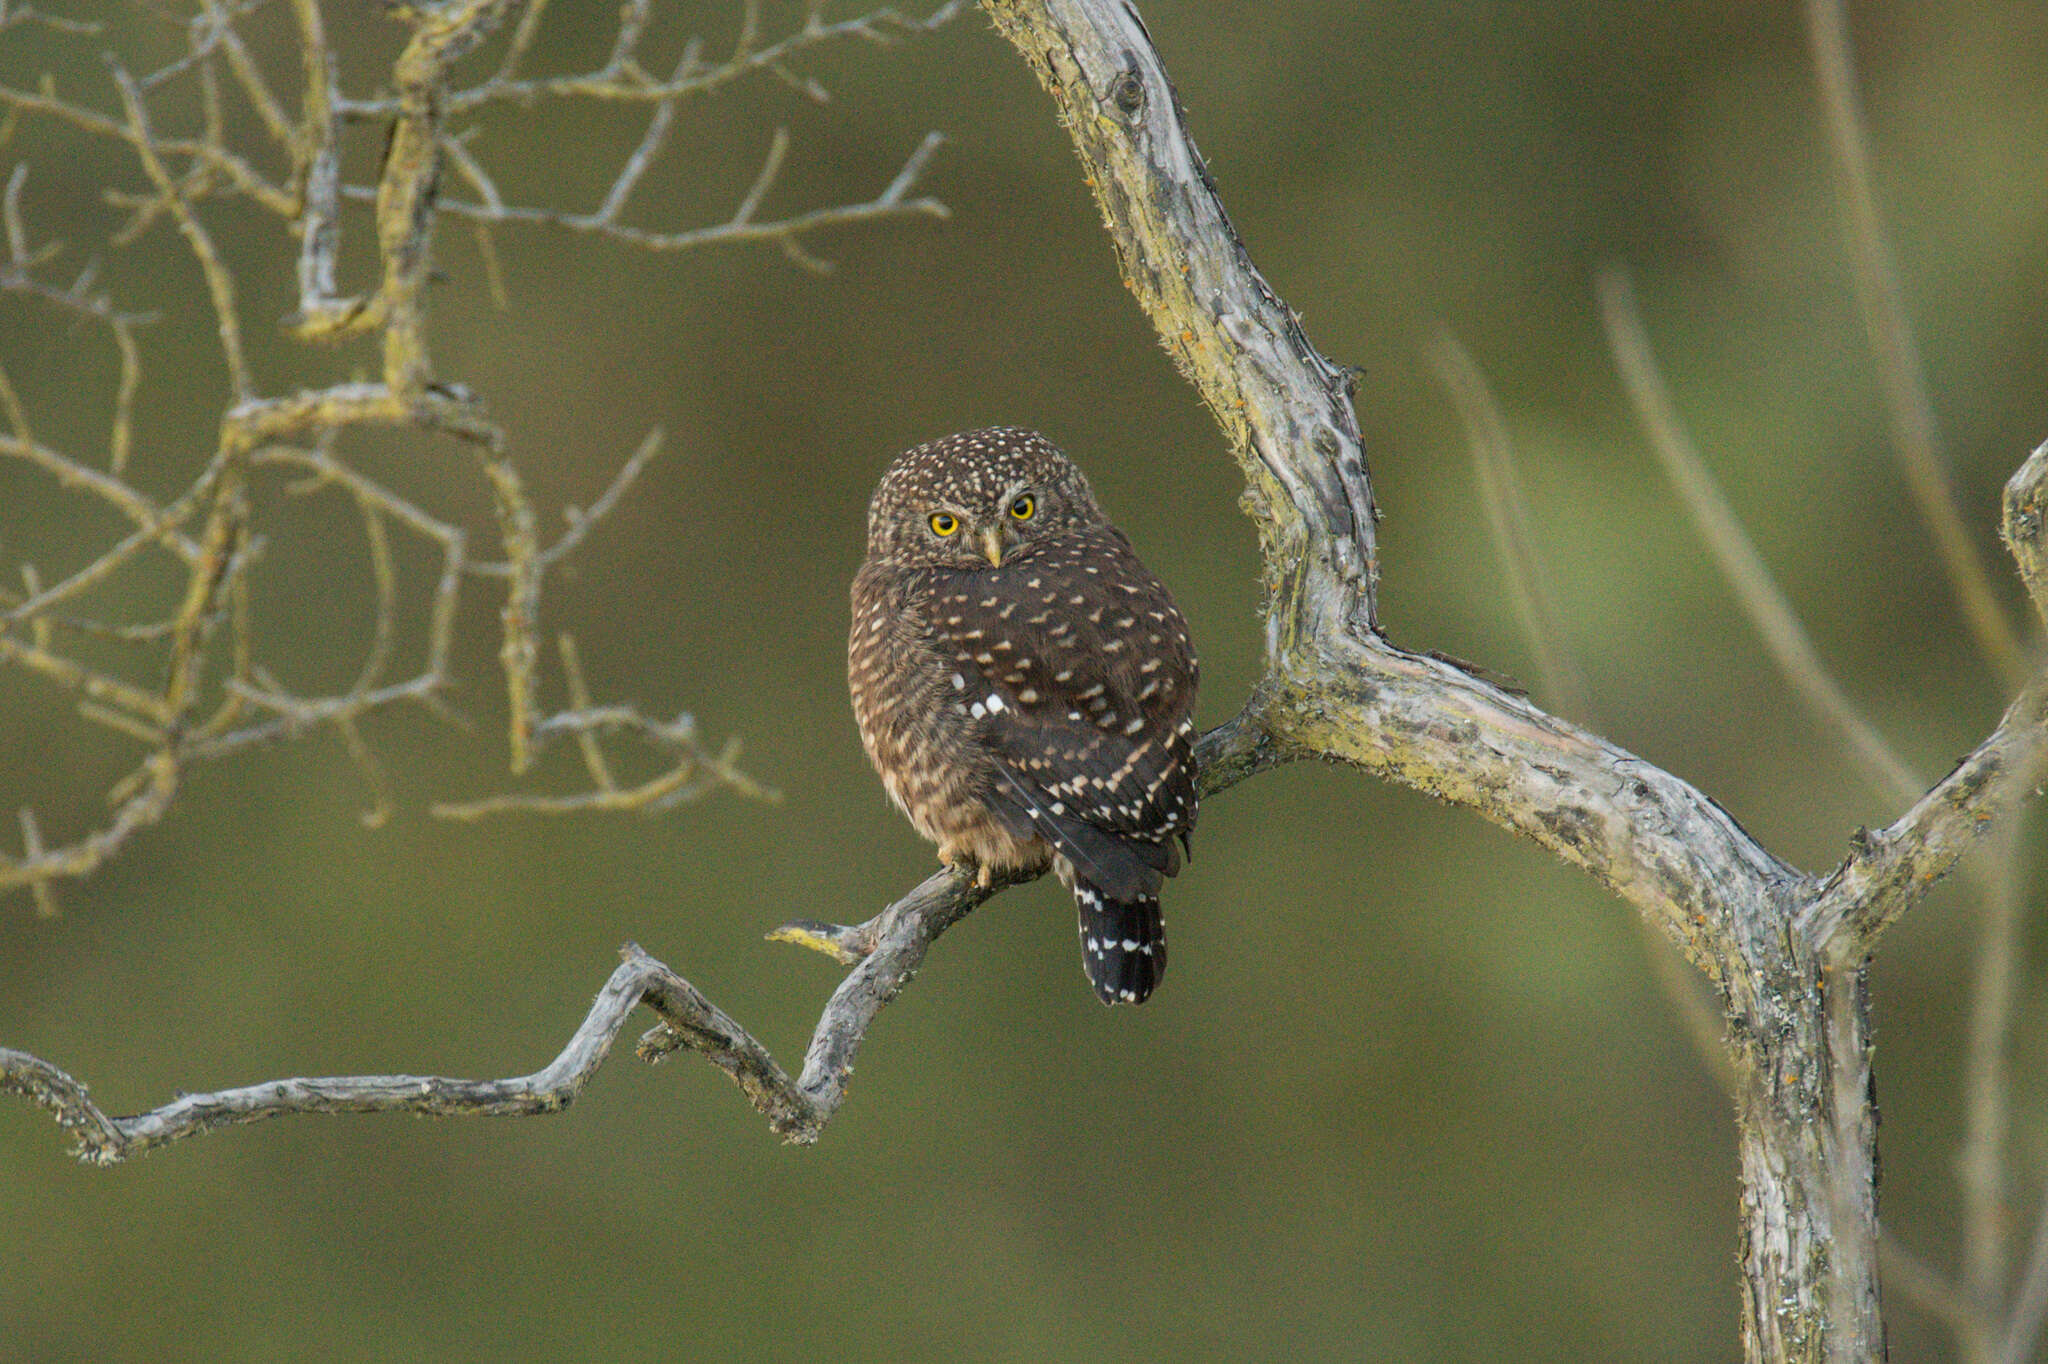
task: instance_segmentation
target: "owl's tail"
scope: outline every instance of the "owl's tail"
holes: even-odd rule
[[[1162,979],[1166,968],[1167,945],[1160,903],[1156,893],[1142,893],[1134,899],[1113,900],[1083,878],[1075,878],[1073,890],[1078,909],[1084,971],[1104,1005],[1144,1002]]]

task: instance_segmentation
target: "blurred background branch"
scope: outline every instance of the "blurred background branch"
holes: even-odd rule
[[[957,3],[910,21],[887,9],[835,22],[810,4],[790,31],[773,36],[749,3],[730,57],[706,60],[702,38],[686,37],[665,81],[648,77],[652,0],[622,5],[608,54],[597,68],[535,81],[517,73],[547,37],[546,5],[470,0],[398,11],[411,36],[386,74],[397,96],[351,98],[348,85],[378,88],[378,74],[344,69],[315,0],[204,1],[183,30],[183,52],[135,74],[108,53],[113,110],[59,90],[93,83],[70,69],[0,90],[11,119],[49,119],[127,146],[148,190],[109,192],[128,220],[97,247],[37,238],[26,206],[30,164],[17,161],[2,201],[7,251],[0,287],[102,330],[119,358],[103,459],[39,442],[29,423],[38,394],[21,395],[0,369],[1,453],[106,506],[129,524],[111,543],[67,545],[56,581],[24,561],[21,591],[0,595],[0,662],[44,679],[48,698],[134,743],[133,767],[107,790],[113,812],[96,826],[58,832],[21,806],[22,853],[0,857],[0,889],[30,889],[40,913],[55,912],[54,882],[87,875],[169,811],[192,765],[325,728],[337,733],[373,793],[366,819],[385,820],[393,802],[363,722],[406,705],[447,715],[466,594],[482,580],[498,592],[509,768],[524,774],[549,736],[575,734],[590,787],[565,793],[512,792],[433,805],[434,813],[461,819],[511,811],[658,810],[720,790],[758,798],[771,792],[735,766],[736,744],[706,746],[690,716],[657,722],[627,704],[595,705],[571,650],[562,649],[567,708],[550,714],[542,700],[543,592],[569,555],[629,491],[662,443],[653,431],[586,511],[565,507],[566,530],[548,545],[509,433],[460,382],[435,366],[425,321],[439,215],[471,217],[482,235],[512,223],[555,223],[657,251],[765,240],[805,267],[823,268],[809,241],[852,222],[945,214],[941,202],[915,192],[939,141],[930,134],[877,196],[770,218],[759,214],[790,151],[784,130],[729,221],[709,227],[651,230],[625,220],[632,193],[662,157],[679,104],[759,72],[795,83],[814,101],[829,94],[795,62],[848,39],[882,43],[931,31],[955,16]],[[152,497],[176,463],[151,439],[152,468],[135,459],[135,400],[145,372],[140,337],[159,314],[122,308],[96,282],[98,252],[138,241],[160,223],[175,227],[209,296],[226,394],[216,450],[180,488]],[[310,526],[290,505],[320,492],[340,492],[356,514],[369,581],[369,639],[345,688],[309,692],[248,609],[269,558],[289,552]],[[649,118],[593,213],[507,206],[490,172],[448,119],[503,104],[515,119],[541,99]],[[364,339],[381,354],[381,381],[331,377],[348,360],[301,348],[283,385],[258,378],[245,334],[246,298],[275,292],[240,277],[259,267],[220,248],[220,232],[243,236],[250,218],[270,218],[295,240],[299,297],[291,327],[302,343]],[[414,496],[371,471],[359,449],[363,433],[394,429],[470,451],[502,560],[474,557],[475,527],[437,506],[467,500],[446,483]],[[601,752],[607,734],[637,733],[667,766],[622,785]],[[374,234],[380,285],[361,295],[340,293],[346,240]],[[298,50],[288,65],[243,39],[243,30],[288,7]],[[459,86],[455,65],[518,14],[492,76]],[[165,579],[182,574],[171,611],[151,620],[125,614],[133,593]],[[48,20],[18,6],[0,26],[40,21],[79,41],[69,52],[87,59],[98,26]],[[354,142],[386,144],[374,187],[345,180]],[[439,572],[410,581],[394,532],[431,545]],[[443,161],[477,192],[479,203],[440,197]],[[410,674],[400,668],[401,639],[424,636]],[[273,469],[296,475],[281,487],[261,477]],[[335,610],[341,603],[307,602],[309,615]]]

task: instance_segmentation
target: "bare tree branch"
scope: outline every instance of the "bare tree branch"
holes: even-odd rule
[[[1732,587],[1795,691],[1825,726],[1834,729],[1877,790],[1911,803],[1926,785],[1910,771],[1834,680],[1683,429],[1662,381],[1625,272],[1616,267],[1603,273],[1598,284],[1602,311],[1616,358],[1653,448]],[[2015,842],[2007,832],[1996,839],[1996,856],[1979,861],[1966,876],[1980,908],[1981,928],[1973,980],[1964,1085],[1965,1140],[1957,1165],[1962,1191],[1964,1264],[1967,1293],[1977,1306],[1964,1318],[1949,1317],[1962,1357],[1971,1364],[1989,1364],[1994,1353],[1983,1323],[1994,1313],[2006,1270],[2004,1239],[2007,1040],[2015,994],[2019,916]],[[2024,521],[2017,499],[2008,502],[2007,517]]]
[[[620,7],[620,22],[608,60],[600,69],[573,75],[536,79],[517,78],[516,71],[539,31],[544,5],[530,2],[500,69],[483,82],[449,92],[450,112],[465,112],[487,103],[507,101],[529,106],[541,98],[587,98],[624,103],[672,104],[684,98],[709,94],[747,76],[763,72],[781,77],[815,99],[830,98],[820,85],[792,74],[791,59],[843,39],[856,38],[884,47],[900,38],[935,32],[963,12],[967,0],[948,0],[920,19],[907,18],[891,7],[829,23],[813,8],[800,28],[781,39],[762,44],[757,30],[745,26],[732,56],[719,62],[702,61],[702,40],[690,41],[674,73],[664,81],[650,78],[641,66],[639,46],[652,10],[647,0],[633,0]],[[397,110],[397,102],[385,98],[346,101],[342,110],[348,118],[371,120],[391,117]]]
[[[57,32],[80,36],[94,36],[101,31],[102,25],[95,23],[46,14],[29,5],[9,3],[0,0],[0,31],[26,24],[37,24]]]
[[[656,250],[771,241],[804,268],[825,269],[812,244],[826,230],[869,219],[945,215],[943,203],[915,192],[940,141],[932,134],[872,199],[777,217],[759,215],[790,144],[783,133],[730,221],[692,231],[659,233],[623,221],[633,191],[664,149],[679,102],[758,71],[803,83],[789,63],[810,50],[850,38],[880,43],[937,29],[961,9],[956,0],[911,21],[887,9],[829,24],[813,6],[783,38],[747,23],[730,61],[705,62],[701,44],[685,44],[666,82],[645,75],[653,0],[628,0],[606,65],[584,77],[521,85],[515,71],[540,37],[544,3],[525,5],[497,73],[458,91],[460,63],[521,6],[514,0],[455,0],[394,11],[410,31],[394,66],[368,83],[394,95],[351,101],[316,0],[288,0],[302,86],[294,109],[267,57],[239,28],[265,0],[199,0],[179,54],[135,75],[110,53],[112,111],[66,94],[48,77],[35,90],[0,87],[8,117],[59,120],[135,158],[144,188],[108,194],[127,217],[108,243],[117,249],[161,225],[175,228],[209,295],[226,385],[218,445],[182,487],[146,494],[130,472],[144,317],[97,290],[95,261],[66,281],[54,272],[66,248],[33,240],[23,206],[27,164],[16,164],[0,197],[0,291],[24,294],[105,329],[119,359],[104,463],[39,440],[30,422],[37,395],[20,394],[0,367],[0,455],[109,506],[130,528],[47,575],[22,564],[23,593],[0,590],[0,665],[25,669],[80,714],[144,749],[97,827],[56,837],[25,811],[20,857],[0,856],[0,889],[27,888],[47,911],[52,880],[89,874],[141,828],[167,815],[187,765],[331,726],[374,789],[373,819],[390,801],[361,721],[374,712],[416,703],[437,711],[451,682],[459,600],[480,578],[499,594],[508,767],[522,774],[545,735],[576,732],[594,785],[583,793],[513,793],[442,805],[442,814],[664,809],[714,790],[767,794],[734,765],[734,745],[706,746],[693,725],[592,702],[552,716],[541,706],[543,609],[551,574],[632,486],[660,443],[651,436],[585,512],[566,509],[567,529],[549,544],[507,432],[489,418],[475,394],[435,373],[426,320],[435,226],[443,214],[474,217],[488,257],[492,223],[548,220]],[[260,472],[289,467],[314,475],[284,496],[334,488],[353,500],[371,583],[371,636],[344,692],[296,692],[253,634],[246,602],[265,536],[282,537],[273,489]],[[647,124],[596,212],[582,215],[504,206],[485,167],[447,127],[452,111],[541,96],[602,101]],[[335,364],[314,351],[316,375],[273,391],[250,369],[240,299],[245,258],[225,254],[222,221],[255,209],[296,237],[294,337],[326,344],[364,337],[382,350],[377,380],[334,379]],[[471,556],[476,529],[406,498],[354,467],[345,432],[389,427],[459,442],[489,498],[500,558]],[[125,581],[160,571],[168,555],[183,585],[167,621],[100,620],[92,603]],[[352,294],[340,282],[345,214],[354,200],[373,202],[377,283]],[[622,729],[649,740],[670,760],[663,774],[625,785],[587,754]],[[443,572],[420,594],[399,590],[393,534],[423,537],[439,550]],[[375,187],[341,183],[345,138],[381,138],[390,132]],[[425,617],[425,648],[410,677],[397,677],[401,612]],[[450,203],[440,192],[449,166],[476,188],[481,204]],[[73,656],[82,638],[132,645],[119,661]],[[247,130],[224,114],[224,92],[247,101]],[[0,28],[42,17],[18,5],[0,9]]]
[[[636,1004],[650,1006],[662,1021],[640,1039],[637,1055],[652,1063],[681,1050],[695,1051],[731,1077],[776,1133],[795,1143],[815,1143],[846,1097],[856,1054],[881,1010],[911,981],[937,938],[994,895],[1033,876],[998,876],[984,886],[970,869],[943,869],[869,920],[854,926],[798,919],[769,932],[768,939],[818,950],[852,969],[822,1008],[800,1075],[792,1081],[762,1044],[685,980],[631,943],[579,1029],[551,1065],[530,1075],[490,1081],[418,1076],[289,1078],[177,1098],[169,1104],[132,1117],[111,1117],[89,1098],[86,1086],[49,1062],[25,1052],[0,1048],[0,1092],[13,1092],[51,1111],[87,1163],[111,1166],[186,1137],[271,1118],[314,1113],[410,1112],[430,1116],[503,1116],[558,1112],[582,1094]],[[1204,736],[1196,749],[1205,797],[1271,765],[1234,722]]]
[[[2048,442],[2036,449],[2006,485],[2001,533],[2019,568],[2019,573],[2044,623],[2048,625]]]
[[[2038,679],[2010,706],[1995,731],[1898,820],[1887,828],[1862,834],[1855,852],[1798,912],[1797,926],[1843,959],[1860,959],[1874,948],[1878,936],[1982,838],[2021,795],[2029,792],[2048,775],[2048,682]]]
[[[1842,0],[1807,0],[1804,7],[1829,142],[1841,178],[1849,259],[1854,273],[1856,298],[1876,360],[1896,455],[1973,636],[2005,685],[2015,691],[2028,677],[2029,665],[2020,637],[1991,588],[1990,573],[1964,525],[1941,444],[1923,367],[1907,318],[1897,272],[1878,211]]]
[[[645,1003],[661,1021],[639,1041],[638,1056],[652,1063],[681,1050],[694,1051],[732,1078],[774,1132],[795,1143],[813,1143],[844,1100],[856,1055],[875,1016],[910,982],[936,938],[1008,883],[983,888],[971,873],[944,869],[866,923],[852,927],[801,922],[775,931],[771,938],[808,945],[858,943],[860,947],[830,952],[854,967],[821,1012],[800,1076],[792,1080],[758,1041],[681,977],[631,943],[583,1022],[554,1061],[533,1074],[492,1081],[409,1075],[291,1078],[205,1093],[183,1094],[166,1105],[129,1117],[111,1117],[91,1099],[86,1086],[52,1064],[25,1052],[0,1048],[0,1091],[15,1093],[47,1109],[74,1139],[80,1159],[102,1167],[142,1156],[181,1139],[231,1126],[298,1114],[407,1112],[427,1116],[518,1116],[561,1111],[577,1098],[604,1061],[634,1007]]]
[[[441,211],[487,224],[541,224],[607,237],[647,250],[664,252],[747,242],[774,242],[796,263],[814,271],[832,268],[803,249],[803,239],[814,232],[855,223],[908,215],[945,219],[951,212],[941,200],[909,195],[943,138],[937,133],[928,134],[888,186],[866,201],[812,210],[769,221],[757,221],[753,215],[777,176],[788,149],[787,133],[779,129],[754,183],[732,216],[724,223],[673,232],[655,232],[618,221],[617,214],[624,202],[622,177],[600,209],[586,215],[504,204],[478,164],[462,161],[464,173],[485,197],[482,203],[443,199]],[[350,185],[343,190],[349,198],[371,199],[374,192]]]
[[[1655,454],[1720,568],[1781,669],[1812,713],[1836,732],[1872,784],[1895,799],[1914,800],[1926,784],[1914,775],[1841,689],[1813,646],[1812,640],[1742,527],[1680,422],[1661,377],[1625,270],[1615,267],[1602,272],[1597,283],[1601,310],[1615,358]]]
[[[18,1051],[0,1049],[0,1090],[16,1093],[49,1110],[77,1144],[79,1159],[102,1167],[147,1154],[189,1136],[292,1114],[402,1112],[434,1116],[506,1116],[558,1112],[576,1099],[605,1058],[633,1009],[643,1002],[662,1018],[663,1036],[703,1052],[735,1080],[761,1110],[782,1122],[788,1104],[801,1102],[766,1052],[687,983],[631,943],[621,953],[625,960],[604,985],[585,1020],[551,1064],[529,1075],[485,1081],[407,1075],[295,1078],[205,1093],[183,1094],[164,1106],[129,1117],[110,1117],[90,1097],[86,1086],[50,1063]]]

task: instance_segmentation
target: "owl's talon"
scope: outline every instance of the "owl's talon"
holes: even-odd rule
[[[955,874],[970,877],[974,885],[981,889],[988,889],[992,886],[993,870],[992,865],[979,863],[969,855],[962,854],[949,858],[941,857],[941,864],[947,870]]]

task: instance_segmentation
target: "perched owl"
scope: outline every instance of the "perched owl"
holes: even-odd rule
[[[853,704],[864,747],[895,802],[946,863],[972,862],[985,882],[996,871],[1053,869],[1076,898],[1085,973],[1104,1004],[1143,1002],[1165,973],[1166,943],[1158,895],[1163,876],[1175,875],[1198,814],[1190,719],[1199,675],[1185,621],[1170,596],[1099,508],[1083,473],[1044,437],[1024,429],[996,428],[949,436],[905,452],[884,474],[870,502],[867,557],[853,581],[849,673]]]

